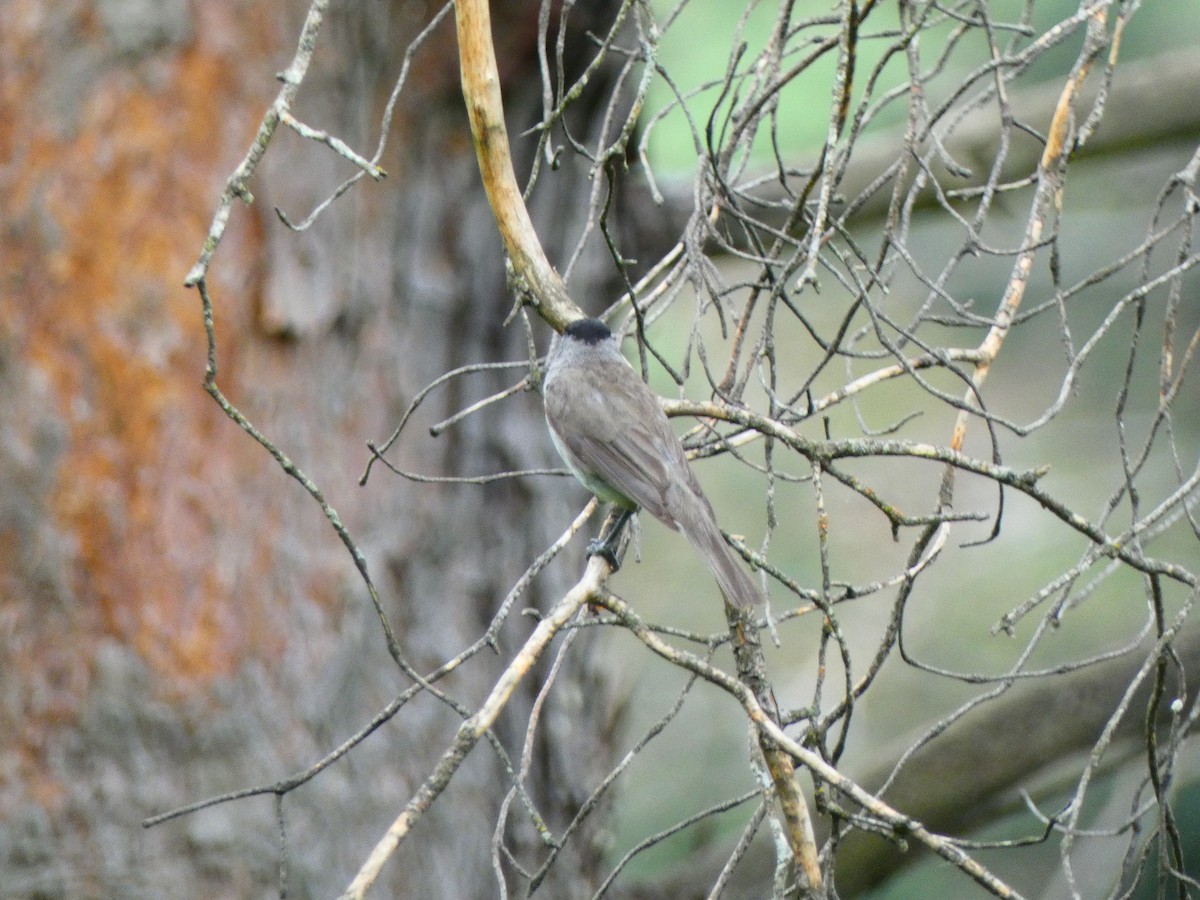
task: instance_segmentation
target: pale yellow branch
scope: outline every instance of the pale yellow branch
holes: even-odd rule
[[[930,832],[919,822],[903,814],[866,790],[824,760],[818,753],[803,746],[785,733],[760,704],[751,689],[733,676],[701,659],[669,644],[647,627],[626,603],[610,595],[603,595],[598,601],[617,616],[650,649],[658,655],[697,674],[726,691],[738,700],[746,714],[764,737],[809,770],[820,780],[851,799],[874,816],[888,824],[897,835],[915,839],[961,870],[996,896],[1016,900],[1021,895],[945,837]]]
[[[536,233],[514,171],[505,121],[487,0],[458,0],[455,5],[462,89],[471,127],[483,184],[517,280],[544,319],[560,332],[567,323],[584,315],[568,294],[561,278],[551,265]]]
[[[554,637],[590,598],[595,596],[612,569],[600,555],[592,556],[582,578],[541,621],[493,687],[492,691],[476,713],[462,723],[453,741],[444,753],[433,771],[380,840],[342,895],[340,900],[361,900],[377,879],[383,867],[423,814],[439,796],[480,738],[493,726],[523,678],[532,668]]]
[[[1050,210],[1050,203],[1061,204],[1061,184],[1057,170],[1063,155],[1069,152],[1073,106],[1082,90],[1091,66],[1091,57],[1081,62],[1063,87],[1048,131],[1046,146],[1039,164],[1037,185],[1022,251],[1017,258],[1012,275],[992,325],[978,349],[980,357],[972,377],[972,386],[964,399],[968,407],[976,405],[979,390],[987,378],[992,363],[998,355],[1021,304]],[[963,449],[970,412],[964,407],[957,416],[950,443],[951,448],[959,451]],[[1093,12],[1093,26],[1102,25],[1107,14],[1102,7]],[[943,492],[943,503],[951,500],[948,495],[952,470],[947,468],[947,478]]]

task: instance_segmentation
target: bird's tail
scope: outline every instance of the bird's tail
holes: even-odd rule
[[[763,601],[763,594],[759,586],[746,570],[745,565],[726,542],[706,501],[701,498],[697,498],[704,508],[696,510],[694,515],[686,517],[687,521],[680,521],[680,529],[703,557],[726,599],[736,607],[749,608]]]

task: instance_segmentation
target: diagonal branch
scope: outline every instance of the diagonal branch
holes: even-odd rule
[[[977,862],[951,840],[930,832],[919,822],[898,811],[867,791],[828,763],[817,753],[803,746],[787,735],[760,704],[750,688],[737,679],[693,654],[672,647],[646,626],[627,604],[610,595],[601,595],[597,601],[615,615],[655,654],[704,678],[732,695],[739,703],[762,735],[811,771],[815,777],[841,792],[886,824],[896,836],[914,838],[957,867],[997,897],[1020,898],[1020,894]]]
[[[374,848],[341,897],[345,900],[360,900],[377,879],[383,867],[416,823],[440,795],[476,744],[494,724],[524,677],[528,674],[555,635],[572,619],[584,604],[597,595],[610,570],[609,564],[599,555],[592,556],[582,578],[538,625],[493,687],[491,692],[477,712],[461,724],[455,737],[432,772]]]
[[[227,180],[199,257],[185,279],[185,286],[194,287],[205,278],[213,255],[223,236],[236,199],[243,199],[248,205],[253,199],[248,189],[248,183],[267,149],[278,125],[287,117],[311,62],[318,35],[330,0],[313,0],[301,32],[296,53],[288,67],[278,77],[282,85],[274,101],[265,114],[248,152]]]
[[[543,318],[558,330],[583,314],[568,294],[561,278],[551,265],[536,233],[514,171],[504,114],[487,0],[458,0],[455,6],[462,86],[483,183],[520,290],[539,311]]]

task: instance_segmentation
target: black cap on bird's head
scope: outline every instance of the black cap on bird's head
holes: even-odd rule
[[[605,323],[595,318],[585,318],[573,321],[565,327],[563,334],[589,345],[597,344],[612,337],[611,331]]]

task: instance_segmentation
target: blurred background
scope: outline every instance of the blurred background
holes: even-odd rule
[[[537,577],[507,619],[493,618],[513,585],[587,499],[571,479],[540,476],[477,484],[419,483],[366,464],[425,386],[459,366],[514,361],[449,380],[420,404],[388,460],[427,477],[556,467],[535,391],[521,391],[431,438],[429,426],[520,381],[530,356],[520,323],[502,328],[513,302],[462,109],[452,12],[416,42],[442,5],[408,0],[329,9],[294,114],[370,157],[378,142],[386,180],[356,184],[300,232],[280,220],[301,221],[357,170],[322,144],[280,127],[231,216],[206,278],[213,303],[216,382],[253,425],[319,488],[360,551],[407,664],[428,673],[496,627],[498,654],[477,651],[445,684],[447,701],[422,692],[376,728],[371,721],[413,683],[391,656],[356,561],[309,492],[215,404],[202,385],[210,358],[198,292],[183,288],[222,195],[295,55],[306,4],[236,0],[14,0],[0,14],[0,175],[4,188],[0,287],[0,897],[336,896],[533,626],[522,608],[548,609],[581,571],[582,539]],[[519,178],[531,177],[530,207],[550,257],[589,313],[629,314],[618,298],[680,241],[687,264],[650,304],[651,382],[663,396],[708,399],[734,350],[733,323],[763,282],[764,257],[747,235],[771,239],[810,171],[839,166],[818,289],[796,282],[808,233],[795,225],[776,258],[778,316],[755,313],[753,335],[773,335],[772,361],[751,365],[743,403],[767,409],[766,376],[816,402],[895,359],[869,325],[872,302],[922,347],[976,347],[1010,282],[1032,206],[1034,172],[1051,116],[1085,40],[1078,3],[862,4],[849,119],[825,155],[847,4],[796,2],[777,55],[779,4],[495,4],[493,28]],[[834,622],[857,679],[880,666],[849,720],[829,720],[824,750],[846,729],[837,767],[873,791],[906,759],[886,799],[937,829],[996,840],[1040,834],[1022,791],[1048,816],[1062,810],[1139,665],[1153,657],[1153,591],[1137,571],[1099,559],[1004,633],[1000,619],[1080,562],[1089,542],[1029,497],[1008,489],[996,539],[997,489],[989,479],[959,473],[953,509],[987,517],[960,525],[902,603],[896,583],[849,597],[842,588],[887,583],[906,567],[916,536],[826,473],[818,499],[805,458],[759,441],[696,465],[722,524],[806,590],[821,592],[823,533]],[[1198,545],[1193,492],[1176,494],[1196,469],[1200,400],[1190,362],[1200,318],[1191,231],[1196,157],[1199,12],[1191,3],[1111,4],[1076,127],[1096,126],[1071,159],[1049,242],[1038,251],[1022,311],[985,383],[987,410],[1016,427],[972,424],[962,451],[1022,471],[1048,466],[1039,487],[1112,535],[1146,520],[1146,554],[1195,572]],[[748,725],[731,699],[648,654],[622,629],[580,628],[534,732],[526,727],[550,662],[534,669],[495,731],[505,755],[481,745],[384,874],[377,896],[501,896],[498,874],[522,886],[547,850],[522,810],[496,822],[523,750],[533,758],[525,790],[556,835],[632,748],[638,752],[549,867],[542,895],[589,898],[619,868],[607,897],[706,896],[761,797],[675,825],[755,789]],[[1106,896],[1115,882],[1154,894],[1155,812],[1121,829],[1148,799],[1143,693],[1097,769],[1080,825],[1099,834],[977,854],[1027,896]],[[725,628],[718,591],[686,542],[649,519],[612,588],[697,654]],[[962,398],[964,381],[935,366],[925,382],[899,377],[792,423],[811,441],[879,438],[948,446],[957,411],[931,388]],[[845,665],[813,603],[768,578],[779,640],[762,633],[777,696],[802,736],[846,696]],[[982,183],[1004,148],[1003,184],[973,232],[977,196],[902,189],[900,213],[871,181],[911,148],[907,27],[918,31],[928,123],[969,176],[927,175],[959,190]],[[838,845],[839,894],[883,898],[985,895],[949,864],[857,834]],[[1185,617],[1167,699],[1182,699],[1165,764],[1188,872],[1195,877],[1196,768],[1182,748],[1196,696],[1185,674],[1197,642]],[[944,469],[932,462],[867,454],[843,468],[907,515],[933,514]],[[610,142],[644,71],[633,51],[651,46],[656,60],[622,166],[602,167],[578,148]],[[774,847],[764,824],[723,896],[770,897]],[[555,163],[538,143],[546,90],[562,92],[587,70],[587,90],[554,125]],[[739,189],[752,218],[705,227],[714,170]],[[979,97],[996,47],[1015,126]],[[259,792],[145,829],[144,818],[247,787]],[[780,79],[768,114],[745,125],[756,70]],[[1038,758],[991,783],[992,758],[1024,742]],[[1168,622],[1196,599],[1169,579],[1159,586]],[[357,735],[354,751],[311,778],[282,784]],[[630,265],[618,268],[597,224],[611,195],[611,233]],[[618,53],[586,68],[619,14]],[[990,696],[1014,667],[1047,675]],[[1150,859],[1148,877],[1121,882],[1130,858]],[[406,78],[387,131],[379,126],[402,70]],[[1128,452],[1146,445],[1148,462],[1128,478]],[[1102,118],[1086,119],[1110,68]],[[912,158],[945,162],[926,140]],[[864,290],[870,262],[888,275]],[[982,318],[940,304],[940,291]],[[818,338],[839,348],[827,365]]]

